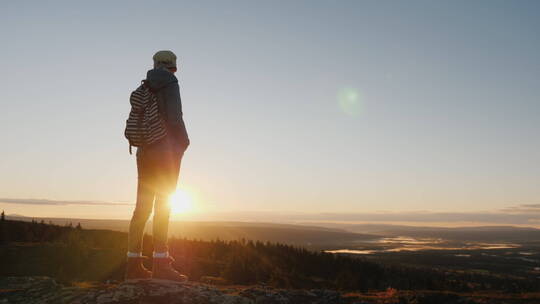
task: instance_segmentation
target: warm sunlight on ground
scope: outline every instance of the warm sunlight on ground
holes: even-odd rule
[[[193,202],[191,196],[185,190],[181,189],[177,189],[170,197],[169,199],[169,203],[171,206],[171,210],[172,214],[176,214],[185,213],[193,210]]]

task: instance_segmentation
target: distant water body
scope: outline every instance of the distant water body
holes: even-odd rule
[[[333,253],[358,254],[371,254],[387,252],[414,251],[429,250],[477,250],[518,248],[522,245],[510,243],[496,243],[474,242],[452,242],[439,238],[417,238],[401,236],[396,237],[389,237],[381,238],[377,240],[364,243],[361,249],[347,249],[327,250],[324,252]]]

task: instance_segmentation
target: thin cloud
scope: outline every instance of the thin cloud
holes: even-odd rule
[[[523,204],[519,206],[521,206],[527,208],[534,208],[539,210],[540,212],[540,204]]]
[[[131,203],[112,202],[92,201],[71,201],[59,200],[37,199],[27,199],[5,198],[0,198],[0,203],[18,204],[35,205],[79,205],[102,206],[129,206],[134,205]]]
[[[500,210],[503,212],[512,213],[536,213],[540,214],[540,204],[520,204],[520,205],[508,207]]]

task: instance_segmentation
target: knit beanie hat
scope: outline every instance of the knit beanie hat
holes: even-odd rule
[[[163,50],[156,52],[153,57],[154,64],[154,68],[159,68],[163,67],[168,68],[176,68],[176,61],[177,57],[176,56],[172,51],[168,50]]]

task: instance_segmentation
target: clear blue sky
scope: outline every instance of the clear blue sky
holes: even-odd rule
[[[130,157],[123,130],[129,109],[128,97],[151,66],[154,51],[170,48],[179,56],[179,78],[185,118],[192,143],[183,160],[181,185],[196,195],[198,204],[211,211],[354,212],[429,210],[450,211],[494,210],[514,205],[540,203],[540,2],[536,1],[492,1],[78,1],[3,1],[0,5],[0,67],[1,139],[0,198],[133,202],[135,198],[136,172],[134,155]],[[40,214],[34,205],[26,205],[27,214]],[[13,205],[4,204],[0,207],[13,210]],[[81,211],[73,210],[73,216],[81,216]]]

